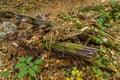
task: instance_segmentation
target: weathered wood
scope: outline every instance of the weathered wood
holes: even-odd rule
[[[97,52],[97,49],[96,48],[86,47],[83,46],[79,44],[71,43],[63,42],[60,42],[56,43],[51,43],[51,46],[50,46],[53,51],[58,51],[64,53],[66,53],[72,55],[84,57],[89,58],[93,57]],[[48,43],[44,43],[44,46],[48,48],[49,43],[47,42]]]
[[[45,48],[50,48],[50,46],[52,50],[56,50],[61,52],[70,54],[71,55],[80,56],[90,58],[94,56],[97,52],[97,49],[96,48],[86,47],[83,46],[78,44],[64,42],[60,42],[56,43],[57,42],[53,43],[48,42],[50,41],[46,41],[43,43],[43,46],[47,47]],[[21,22],[23,21],[30,24],[39,26],[44,25],[49,25],[49,23],[45,21],[41,20],[38,20],[38,19],[23,15],[19,14],[12,13],[8,12],[3,12],[5,13],[9,13],[4,16],[8,16],[6,15],[10,14],[15,17]],[[85,27],[77,31],[70,33],[72,34],[65,35],[61,38],[59,39],[63,40],[76,36],[83,33],[84,31],[88,29],[88,27]]]
[[[25,22],[30,24],[40,26],[42,25],[49,26],[50,28],[51,24],[51,23],[47,21],[43,20],[42,20],[35,18],[25,15],[20,14],[7,11],[0,11],[0,17],[7,18],[15,18],[19,20],[21,22]]]

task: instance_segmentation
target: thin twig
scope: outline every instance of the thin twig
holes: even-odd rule
[[[82,34],[84,31],[88,29],[88,26],[85,27],[77,31],[72,32],[66,35],[62,35],[64,36],[60,39],[62,40],[65,40],[72,37]]]

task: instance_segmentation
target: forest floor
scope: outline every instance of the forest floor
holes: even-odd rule
[[[23,80],[119,80],[120,78],[120,28],[119,30],[120,24],[120,2],[114,2],[115,0],[76,0],[1,0],[0,2],[0,80],[17,80],[22,77]],[[70,53],[74,53],[72,47],[80,47],[77,45],[82,45],[83,47],[87,47],[93,50],[97,50],[90,54],[86,54],[88,50],[82,53],[87,55],[82,56],[76,55]],[[4,30],[5,32],[4,22],[8,22],[12,24],[16,25],[17,29],[13,30],[11,29],[12,32],[8,33],[3,37],[2,37]],[[37,24],[30,22],[33,20],[28,20],[33,18],[42,21],[40,24],[38,20]],[[24,67],[29,66],[26,68],[30,68],[30,66],[34,66],[33,70],[28,70],[28,74]],[[19,65],[20,63],[24,63],[24,59],[28,59],[27,65]],[[3,12],[10,12],[15,14],[11,14],[16,15],[12,17],[7,13]],[[34,64],[30,64],[37,60],[41,60],[43,61]],[[64,43],[62,46],[66,46],[61,49],[61,46],[58,47],[59,43],[61,44],[61,42]],[[21,18],[25,16],[25,20]],[[39,66],[39,68],[35,66],[35,64]],[[24,16],[20,17],[19,15],[24,15]],[[8,29],[5,31],[10,31]],[[57,50],[52,49],[57,48]],[[44,45],[44,41],[46,41],[45,43]],[[18,19],[14,18],[17,17]],[[92,53],[96,52],[95,54]]]

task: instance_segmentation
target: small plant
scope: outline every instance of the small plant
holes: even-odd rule
[[[94,67],[92,67],[92,71],[95,73],[97,73],[95,74],[99,76],[103,74],[101,70],[101,69]]]
[[[2,73],[2,77],[5,78],[7,78],[9,73],[7,68],[5,68]]]
[[[83,80],[82,76],[83,78],[83,72],[78,70],[77,67],[73,67],[73,69],[71,71],[71,77],[67,77],[66,80]],[[74,76],[76,77],[73,77]]]
[[[71,22],[82,24],[79,20],[79,19],[73,17],[69,15],[61,14],[57,15],[62,19],[68,21],[73,21]]]
[[[20,57],[18,60],[20,63],[15,66],[15,69],[20,69],[20,74],[19,72],[18,78],[21,79],[27,74],[28,74],[32,77],[35,77],[36,76],[36,72],[40,72],[41,70],[39,66],[39,64],[41,64],[43,60],[42,59],[38,59],[33,62],[32,63],[33,57],[31,56],[27,58],[23,57]]]
[[[75,25],[78,29],[86,26],[85,25],[84,23],[83,23],[77,18],[72,17],[71,15],[59,14],[58,16],[63,20],[70,22],[73,22],[74,23],[74,27]]]

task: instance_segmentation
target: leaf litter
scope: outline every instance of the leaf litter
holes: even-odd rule
[[[16,30],[12,33],[8,33],[5,37],[1,37],[0,46],[0,54],[1,58],[0,65],[1,63],[0,74],[2,74],[5,70],[9,71],[5,75],[5,77],[0,75],[1,79],[18,79],[18,71],[15,71],[15,66],[18,62],[19,57],[23,56],[28,57],[33,55],[34,59],[41,58],[44,60],[40,66],[41,70],[34,79],[44,80],[48,79],[53,80],[75,80],[73,79],[80,80],[88,80],[93,79],[98,80],[111,79],[116,80],[120,78],[120,63],[119,61],[120,57],[119,50],[120,52],[119,36],[120,32],[119,28],[120,18],[120,4],[115,2],[111,3],[112,2],[103,1],[103,3],[96,3],[93,1],[88,3],[86,3],[90,5],[86,5],[84,4],[79,7],[77,6],[78,4],[74,3],[77,7],[78,11],[79,12],[76,12],[76,8],[73,12],[68,10],[68,13],[64,13],[64,11],[60,14],[58,8],[56,8],[55,16],[52,16],[55,14],[48,14],[46,10],[46,12],[48,16],[41,14],[39,14],[35,17],[33,13],[30,17],[30,11],[36,11],[33,9],[39,5],[38,3],[35,7],[36,2],[31,2],[27,1],[23,2],[18,0],[19,1],[14,1],[8,2],[2,1],[2,3],[6,3],[7,4],[3,6],[3,10],[0,14],[1,19],[0,21],[4,23],[4,22],[8,21],[12,24],[16,24],[18,28],[22,28]],[[10,10],[11,14],[6,8],[6,5],[14,4],[14,2],[18,4],[13,6],[17,9],[15,11],[11,9]],[[43,5],[47,4],[45,3],[50,3],[49,6],[52,4],[59,4],[60,2],[64,5],[65,2],[50,1],[52,2],[47,1],[49,2],[43,2]],[[72,53],[77,50],[77,53],[82,50],[82,54],[85,54],[87,55],[85,56],[78,56]],[[30,78],[27,74],[23,79],[26,80]],[[90,51],[91,56],[90,58],[86,57],[89,56],[86,52]],[[83,31],[81,30],[87,27],[85,31],[81,32]],[[16,11],[19,13],[21,14],[17,14],[16,15]],[[78,47],[82,46],[83,47],[79,49]],[[94,51],[95,53],[96,54],[92,55]],[[53,12],[55,10],[52,10],[51,13]],[[68,0],[68,2],[73,2]],[[71,8],[73,7],[71,4]],[[4,17],[3,13],[5,13]],[[24,5],[27,4],[27,6]],[[12,31],[11,28],[10,31]],[[20,27],[22,26],[23,28]],[[71,48],[74,47],[76,48]]]

